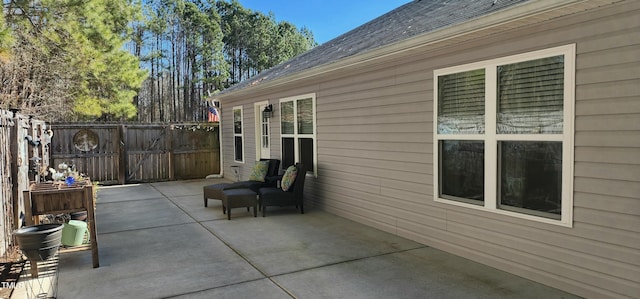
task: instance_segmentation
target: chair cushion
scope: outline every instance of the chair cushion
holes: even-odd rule
[[[238,189],[250,189],[256,192],[259,188],[268,186],[269,185],[265,182],[251,181],[239,181],[241,182],[236,182],[229,184],[223,188],[225,189],[223,190]]]
[[[294,183],[297,175],[297,168],[293,165],[288,167],[284,174],[282,178],[281,185],[281,187],[283,191],[289,191],[289,190]]]
[[[229,189],[223,191],[224,196],[227,198],[242,197],[251,198],[255,199],[256,194],[257,193],[249,189]]]
[[[249,177],[249,181],[253,181],[264,182],[269,166],[269,161],[256,161],[256,162],[253,168]]]

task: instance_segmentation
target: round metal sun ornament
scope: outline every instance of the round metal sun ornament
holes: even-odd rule
[[[97,134],[91,130],[85,129],[80,129],[73,137],[73,143],[75,148],[81,151],[85,152],[90,151],[94,149],[98,146],[99,142],[99,138]]]

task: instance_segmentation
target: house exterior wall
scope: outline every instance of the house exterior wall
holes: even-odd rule
[[[505,32],[495,36],[430,50],[417,49],[300,81],[292,86],[278,86],[254,95],[223,97],[223,145],[225,174],[233,163],[232,122],[229,117],[233,106],[243,105],[245,121],[245,162],[242,166],[242,177],[247,178],[255,159],[255,136],[253,103],[267,100],[276,107],[271,124],[271,158],[280,158],[278,99],[310,93],[316,93],[318,178],[308,177],[305,189],[306,202],[329,212],[585,297],[640,297],[640,1],[626,1],[621,3]],[[528,52],[576,43],[576,66],[574,158],[574,187],[573,228],[549,224],[436,202],[433,196],[433,70],[441,68]]]

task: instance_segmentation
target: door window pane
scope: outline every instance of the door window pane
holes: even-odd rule
[[[498,98],[497,133],[502,134],[561,134],[563,130],[564,73],[564,55],[499,66],[497,68],[498,84],[497,88]]]
[[[241,134],[242,132],[242,110],[238,109],[234,109],[233,111],[234,115],[234,133],[237,134]]]
[[[562,169],[562,142],[515,141],[500,142],[500,208],[508,210],[516,210],[520,212],[556,219],[560,219],[561,209]]]
[[[286,102],[281,102],[281,128],[282,134],[294,134],[294,101],[290,101]]]
[[[439,181],[441,193],[440,197],[477,204],[481,204],[484,200],[484,141],[477,141],[440,140],[440,170]]]
[[[261,137],[262,141],[262,148],[269,148],[269,124],[268,119],[264,119],[263,117],[262,124],[262,133]]]
[[[440,76],[438,78],[438,133],[443,134],[482,134],[485,130],[484,126],[485,104],[485,69],[470,71]]]

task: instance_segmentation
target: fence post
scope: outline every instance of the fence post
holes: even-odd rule
[[[25,116],[18,114],[16,110],[13,115],[13,119],[14,125],[11,131],[11,143],[12,163],[11,171],[12,177],[14,224],[16,228],[20,228],[24,219],[24,200],[22,191],[27,189],[29,180],[28,173],[29,162],[28,157],[28,145],[25,138],[27,131],[29,128],[29,121]]]
[[[169,125],[165,127],[166,132],[165,136],[166,140],[167,156],[168,162],[169,174],[168,172],[170,182],[175,180],[175,163],[174,158],[173,135],[173,125]]]
[[[126,182],[126,178],[127,174],[126,172],[127,166],[127,162],[126,139],[127,141],[126,134],[126,126],[122,124],[118,126],[118,135],[117,137],[119,141],[119,148],[118,152],[119,158],[118,181],[119,185],[124,185]]]
[[[14,243],[12,240],[12,233],[15,228],[13,202],[13,190],[11,181],[13,177],[11,170],[11,166],[13,159],[11,153],[12,144],[11,137],[14,124],[12,120],[14,116],[8,111],[0,109],[0,152],[3,152],[0,156],[0,221],[1,228],[0,231],[0,236],[2,244],[0,248],[0,256],[4,256],[10,245]]]

